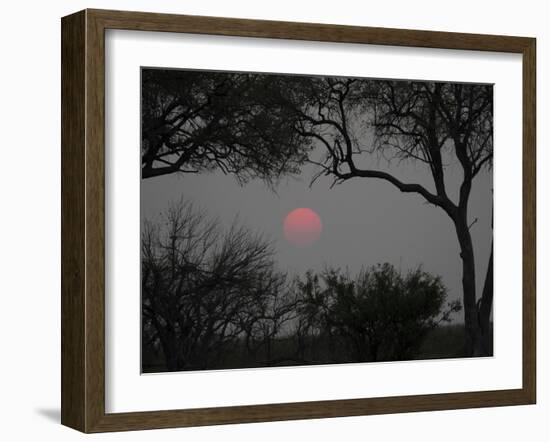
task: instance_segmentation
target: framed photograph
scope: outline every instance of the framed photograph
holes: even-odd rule
[[[83,433],[529,404],[536,401],[535,288],[536,277],[535,38],[97,10],[87,10],[62,18],[62,423]]]

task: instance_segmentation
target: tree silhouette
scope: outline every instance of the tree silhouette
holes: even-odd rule
[[[255,365],[270,366],[279,365],[284,362],[295,362],[296,358],[288,354],[283,354],[276,348],[284,333],[284,327],[295,320],[297,315],[296,309],[298,302],[296,298],[285,284],[280,284],[277,291],[273,291],[265,296],[258,296],[254,305],[249,312],[248,321],[244,322],[243,331],[246,353],[245,358],[252,358]]]
[[[330,268],[319,276],[311,273],[299,285],[302,305],[299,312],[313,330],[312,335],[325,335],[330,339],[339,338],[340,344],[348,350],[344,360],[357,362],[411,359],[417,355],[420,346],[428,332],[434,329],[442,322],[449,322],[451,313],[461,310],[460,302],[456,301],[446,304],[447,291],[440,279],[419,269],[409,272],[403,276],[390,264],[386,263],[364,269],[354,279],[348,274]]]
[[[233,174],[241,183],[255,177],[271,181],[284,174],[297,172],[297,166],[305,161],[310,146],[292,130],[293,121],[288,118],[287,110],[270,97],[270,76],[257,74],[147,69],[142,70],[142,108],[141,112],[142,160],[142,178],[149,178],[173,173],[197,173],[217,169],[227,174]]]
[[[217,221],[208,219],[205,213],[197,210],[192,204],[183,202],[172,206],[164,216],[164,225],[146,223],[142,237],[142,317],[144,338],[141,345],[156,345],[162,349],[167,370],[172,371],[191,368],[202,369],[213,366],[235,347],[237,338],[260,321],[268,319],[279,325],[282,318],[276,315],[268,316],[269,307],[257,308],[263,304],[272,305],[284,286],[285,276],[274,271],[271,245],[266,240],[243,227],[234,224],[224,232]]]
[[[406,81],[369,80],[343,77],[320,77],[143,69],[142,74],[142,179],[173,173],[198,173],[218,169],[242,182],[255,178],[272,182],[284,174],[298,173],[305,160],[316,164],[321,168],[316,178],[324,174],[333,177],[336,185],[355,178],[383,180],[402,192],[415,194],[444,211],[452,221],[459,245],[462,264],[462,285],[466,335],[465,355],[489,355],[491,336],[490,318],[493,298],[491,253],[481,297],[476,292],[476,266],[470,228],[474,220],[469,219],[468,206],[474,180],[483,170],[492,167],[493,151],[493,90],[491,85]],[[393,163],[412,162],[424,165],[431,175],[432,185],[401,180],[396,172],[372,165],[380,156]],[[452,189],[446,174],[447,166],[458,163],[462,173],[462,180],[456,189]],[[314,158],[312,152],[319,145],[326,153],[320,158]],[[304,321],[304,331],[310,326]]]
[[[474,179],[485,168],[491,167],[493,155],[493,101],[492,86],[488,85],[403,81],[364,80],[351,78],[317,77],[288,78],[288,84],[278,97],[290,112],[295,122],[294,129],[309,143],[315,141],[324,148],[326,153],[320,161],[312,160],[321,168],[318,176],[323,174],[333,176],[336,184],[357,178],[376,179],[385,181],[404,193],[418,194],[428,202],[442,209],[452,220],[457,235],[462,263],[462,282],[466,332],[466,355],[487,355],[489,324],[492,305],[492,273],[488,271],[485,289],[477,302],[475,282],[475,262],[468,213],[468,204]],[[419,183],[404,182],[394,174],[377,167],[370,167],[374,155],[381,155],[389,161],[414,161],[427,167],[433,179],[433,191]],[[445,177],[445,168],[454,161],[458,161],[463,175],[462,182],[456,192],[450,192]],[[368,128],[374,128],[374,140],[369,143]],[[455,193],[459,196],[455,201],[450,195]],[[293,88],[294,94],[284,92]]]

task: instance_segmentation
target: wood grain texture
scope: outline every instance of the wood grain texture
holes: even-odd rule
[[[105,413],[105,206],[105,94],[104,75],[105,69],[104,28],[100,21],[91,19],[90,12],[86,10],[86,43],[85,48],[87,69],[86,70],[86,155],[86,279],[86,368],[86,432],[90,431],[98,425]]]
[[[62,197],[61,206],[62,260],[61,267],[62,277],[61,318],[62,322],[61,339],[61,372],[62,378],[61,423],[82,430],[85,426],[85,357],[86,353],[85,340],[85,286],[85,248],[84,244],[85,232],[84,220],[85,214],[85,196],[84,192],[85,162],[84,154],[85,150],[85,60],[83,48],[85,39],[85,12],[80,12],[63,19],[62,34],[62,126],[61,189]]]
[[[120,11],[88,10],[93,18],[102,22],[106,29],[121,29],[166,32],[183,32],[187,33],[298,40],[402,46],[483,51],[515,52],[520,54],[530,39],[523,37],[487,35],[369,27],[259,20],[149,13]]]
[[[523,388],[528,396],[531,404],[536,402],[536,39],[530,39],[523,51],[523,205]]]
[[[98,10],[86,10],[64,18],[62,22],[62,368],[62,423],[84,432],[115,431],[314,418],[527,404],[534,403],[536,398],[535,301],[536,263],[535,245],[536,237],[535,79],[535,40],[531,38],[297,23]],[[523,59],[523,388],[507,390],[293,403],[111,414],[105,414],[105,168],[105,92],[104,75],[105,69],[104,34],[106,29],[119,29],[285,39],[520,53]]]

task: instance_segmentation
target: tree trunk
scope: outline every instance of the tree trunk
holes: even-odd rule
[[[465,356],[479,356],[482,354],[481,341],[481,336],[478,318],[478,310],[476,302],[476,295],[475,262],[472,241],[469,229],[467,223],[465,211],[461,211],[454,221],[460,247],[460,256],[462,260],[463,267],[462,276],[463,298],[465,321],[466,342],[465,343]]]
[[[493,344],[491,324],[491,316],[493,300],[493,243],[491,243],[491,250],[482,296],[479,302],[479,312],[478,314],[481,337],[481,343],[484,356],[490,356],[493,352]]]

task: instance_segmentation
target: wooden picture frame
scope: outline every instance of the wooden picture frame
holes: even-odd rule
[[[62,405],[61,416],[62,424],[87,433],[221,424],[318,418],[528,404],[534,404],[536,399],[536,317],[535,298],[536,276],[536,95],[536,42],[533,38],[299,23],[99,10],[86,10],[62,18]],[[523,385],[518,389],[306,402],[123,413],[106,413],[105,408],[105,162],[105,29],[133,30],[298,40],[500,52],[521,54],[523,67],[523,317]]]

